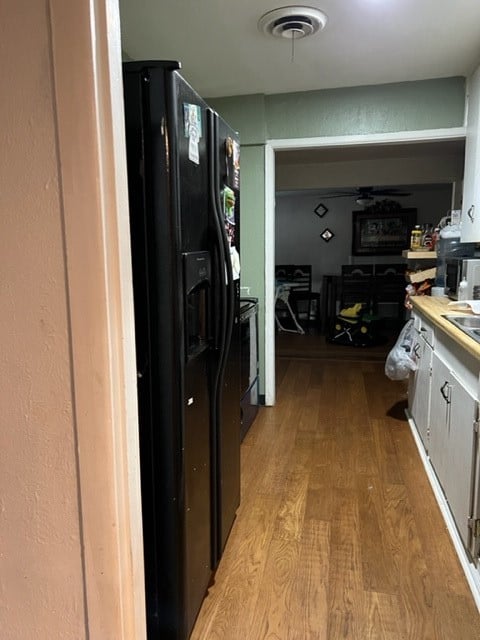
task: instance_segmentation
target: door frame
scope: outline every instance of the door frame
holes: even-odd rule
[[[50,0],[48,7],[49,26],[51,31],[51,70],[55,91],[53,110],[56,125],[59,182],[68,306],[70,356],[73,393],[72,403],[76,435],[79,508],[85,617],[85,637],[124,640],[144,640],[146,636],[145,603],[135,346],[124,119],[120,21],[118,0],[95,0],[67,3],[62,0]]]
[[[275,288],[274,284],[275,272],[275,151],[291,150],[359,147],[364,146],[401,144],[428,142],[436,142],[466,139],[466,126],[458,127],[412,131],[406,131],[360,135],[330,136],[314,138],[272,139],[266,141],[265,148],[265,261],[264,265],[265,283],[265,405],[275,405],[276,386],[275,379]]]

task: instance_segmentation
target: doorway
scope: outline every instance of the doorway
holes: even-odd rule
[[[425,168],[423,182],[452,183],[452,169],[444,168],[449,173],[442,176],[438,166],[435,174],[437,178],[433,179],[426,156],[432,151],[438,157],[438,150],[443,149],[447,155],[457,155],[453,161],[456,167],[460,159],[461,171],[453,185],[452,194],[452,204],[458,205],[463,166],[463,148],[465,137],[465,127],[448,129],[386,134],[374,134],[363,136],[342,136],[311,139],[273,140],[267,141],[265,152],[265,229],[266,235],[265,262],[265,401],[267,405],[275,403],[275,260],[275,221],[276,189],[296,190],[303,182],[304,188],[313,187],[314,180],[318,186],[319,166],[330,165],[324,174],[330,173],[330,187],[343,186],[338,182],[342,167],[340,159],[348,154],[354,157],[357,169],[362,166],[362,174],[358,176],[359,182],[365,184],[377,183],[381,181],[370,175],[368,179],[362,157],[385,156],[377,161],[385,166],[385,157],[389,154],[405,165],[410,161],[405,161],[406,151],[426,151],[417,162]],[[291,171],[282,172],[277,161],[277,155],[295,154],[299,166],[303,166],[303,170],[296,173]],[[331,165],[336,162],[336,183],[331,180],[335,172]],[[284,173],[290,176],[290,182],[283,182]],[[329,155],[334,158],[333,162],[326,162]],[[389,184],[388,180],[382,179],[383,184]],[[390,177],[390,185],[395,184]],[[406,182],[414,183],[414,179]],[[417,178],[418,183],[423,181]]]

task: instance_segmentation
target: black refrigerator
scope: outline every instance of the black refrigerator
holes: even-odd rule
[[[181,77],[178,63],[150,61],[124,63],[124,93],[138,385],[141,479],[148,639],[181,640],[188,638],[230,532],[240,500],[240,407],[239,246],[240,148],[237,134],[219,117]]]

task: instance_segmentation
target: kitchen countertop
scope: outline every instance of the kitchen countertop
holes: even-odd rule
[[[409,300],[412,302],[414,310],[418,310],[420,312],[437,327],[442,330],[469,353],[480,360],[480,344],[475,340],[467,335],[460,329],[455,326],[449,321],[443,317],[444,314],[455,315],[473,315],[472,311],[460,309],[454,306],[447,306],[451,300],[445,296],[414,296]]]

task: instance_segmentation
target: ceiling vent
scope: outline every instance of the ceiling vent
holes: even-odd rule
[[[298,39],[313,35],[324,28],[327,22],[327,16],[321,11],[315,8],[300,6],[291,6],[277,9],[268,12],[261,17],[258,23],[259,30],[268,35],[292,39]]]

